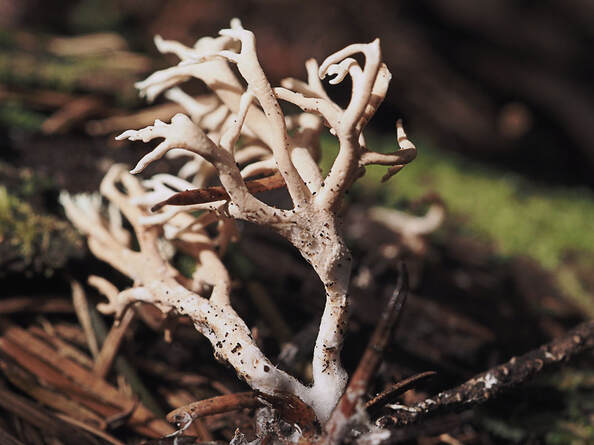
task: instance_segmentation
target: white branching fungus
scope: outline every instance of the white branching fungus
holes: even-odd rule
[[[251,387],[265,393],[290,392],[312,407],[322,425],[329,417],[345,387],[347,376],[340,362],[349,302],[348,290],[351,273],[351,256],[344,242],[338,213],[346,191],[370,163],[390,166],[387,178],[415,158],[416,151],[398,122],[397,131],[399,149],[392,153],[378,153],[368,150],[362,131],[384,98],[391,76],[381,59],[379,39],[367,44],[353,44],[329,56],[320,66],[313,59],[306,62],[307,82],[285,78],[281,87],[271,88],[257,58],[255,35],[234,18],[229,29],[222,30],[217,38],[201,38],[192,48],[158,37],[154,40],[160,52],[176,54],[181,60],[178,65],[155,73],[137,85],[142,95],[151,100],[161,93],[184,108],[190,117],[177,113],[168,124],[157,120],[151,127],[123,132],[117,139],[150,141],[161,138],[159,145],[142,158],[130,173],[137,174],[164,156],[189,155],[189,160],[177,176],[159,175],[141,182],[116,165],[108,172],[101,186],[101,194],[131,223],[141,250],[132,250],[129,239],[121,234],[121,224],[110,210],[111,222],[107,221],[96,204],[98,199],[61,197],[69,218],[88,236],[91,252],[133,279],[133,288],[118,292],[100,285],[110,302],[99,307],[102,311],[120,316],[127,307],[136,302],[152,303],[164,312],[190,316],[197,330],[211,341],[217,357],[229,363]],[[326,290],[326,301],[313,354],[313,385],[307,386],[275,367],[256,345],[249,330],[229,304],[230,279],[217,250],[224,247],[235,234],[232,219],[242,219],[271,228],[292,243],[315,270]],[[247,177],[272,174],[281,175],[294,206],[288,211],[264,203],[252,194]],[[217,176],[225,193],[214,198],[179,206],[167,205],[151,216],[148,209],[181,191],[205,185],[213,174]],[[196,259],[197,267],[191,279],[183,277],[160,252],[157,242],[162,238]],[[329,172],[324,178],[319,167],[319,137],[324,125],[338,138],[339,151]],[[344,109],[331,100],[320,80],[329,75],[334,85],[351,76],[352,97]],[[214,95],[198,99],[185,94],[178,85],[191,78],[200,78],[212,91]],[[278,100],[290,102],[304,111],[300,114],[285,117]],[[219,237],[211,239],[204,228],[217,222]],[[235,64],[244,81],[239,80],[230,65]],[[363,54],[363,67],[353,56]],[[206,210],[200,217],[193,216],[194,210]]]
[[[429,208],[425,216],[419,217],[415,216],[393,209],[378,207],[372,207],[369,211],[369,218],[392,230],[400,236],[399,243],[409,248],[412,253],[421,254],[426,250],[426,243],[422,237],[431,233],[440,227],[445,217],[445,207],[440,203],[434,203]]]

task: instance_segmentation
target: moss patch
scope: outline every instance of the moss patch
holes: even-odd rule
[[[467,228],[495,242],[498,251],[503,255],[528,255],[538,260],[544,267],[551,269],[561,264],[564,254],[570,250],[594,252],[594,231],[591,226],[594,219],[594,193],[585,189],[574,189],[541,185],[516,175],[489,168],[456,155],[421,146],[418,151],[418,158],[387,183],[381,184],[380,180],[387,167],[375,166],[368,167],[366,175],[355,185],[358,193],[374,193],[384,205],[398,207],[405,200],[414,200],[432,192],[438,193],[447,205],[450,213],[464,218]],[[394,150],[394,139],[378,139],[369,144],[380,152]],[[328,138],[324,140],[324,163],[327,167],[336,148],[335,142]]]
[[[43,122],[46,118],[43,114],[26,109],[19,102],[7,102],[0,105],[0,126],[3,126],[7,128],[17,128],[29,132],[34,132],[39,130]]]
[[[42,208],[40,196],[47,190],[48,182],[24,171],[11,175],[14,171],[0,164],[0,172],[5,179],[0,187],[0,274],[27,272],[32,273],[41,273],[49,276],[57,269],[64,266],[68,258],[79,255],[82,250],[83,244],[79,235],[66,221],[48,213]]]
[[[535,259],[546,269],[555,273],[562,288],[589,316],[594,317],[594,289],[572,272],[577,269],[575,264],[571,264],[571,272],[567,270],[566,258],[571,254],[583,258],[594,258],[594,193],[587,189],[556,187],[540,184],[520,176],[468,160],[461,156],[441,151],[418,143],[418,158],[384,185],[380,181],[387,167],[377,166],[368,167],[366,175],[356,183],[353,193],[390,207],[406,207],[406,203],[431,193],[437,193],[444,201],[448,209],[449,221],[459,222],[458,229],[483,239],[495,246],[497,254],[505,258],[525,254]],[[323,141],[323,167],[327,171],[337,149],[336,141],[328,136]],[[386,152],[395,150],[395,138],[371,138],[369,146],[378,151]]]

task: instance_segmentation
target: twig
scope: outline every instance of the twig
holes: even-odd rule
[[[394,398],[407,391],[412,387],[419,382],[435,375],[436,371],[427,371],[401,380],[391,385],[381,393],[369,401],[365,405],[366,409],[369,411],[383,407],[389,403],[393,403]]]
[[[159,417],[162,417],[164,414],[158,403],[150,391],[139,376],[136,370],[124,356],[115,357],[115,367],[118,373],[124,377],[135,393],[139,397],[142,404]],[[91,307],[90,313],[93,327],[99,341],[103,343],[108,334],[106,325],[95,308]]]
[[[438,394],[434,397],[409,407],[401,406],[396,406],[393,414],[379,418],[377,423],[382,426],[393,425],[400,425],[415,422],[434,414],[465,409],[492,399],[501,393],[523,383],[547,367],[560,362],[565,361],[578,354],[594,348],[594,321],[590,321],[581,324],[566,334],[546,344],[519,357],[514,357],[508,361],[476,376],[464,383],[454,388]]]
[[[196,396],[191,393],[187,390],[181,390],[172,391],[168,390],[162,390],[161,392],[165,397],[169,405],[174,408],[192,403],[196,401]],[[197,418],[188,429],[184,433],[185,436],[196,436],[203,441],[213,441],[214,439],[202,418]]]
[[[72,293],[73,305],[78,318],[86,337],[89,349],[93,357],[97,357],[99,350],[97,339],[94,332],[89,312],[89,308],[85,293],[80,283],[74,280],[72,280],[70,284]]]
[[[52,325],[53,332],[50,333],[55,333],[58,337],[79,347],[86,347],[86,339],[82,330],[78,324],[73,324],[62,322],[58,322]]]
[[[425,422],[406,425],[401,426],[397,429],[392,429],[389,441],[392,444],[407,443],[412,441],[415,442],[420,436],[427,437],[439,435],[445,431],[453,431],[462,425],[471,423],[473,419],[473,413],[469,411],[458,413],[451,413],[433,418],[428,418]]]
[[[134,318],[135,314],[134,310],[132,308],[128,308],[125,313],[120,322],[114,324],[105,339],[102,345],[101,350],[96,358],[94,366],[94,372],[103,379],[107,375],[117,354],[119,347],[130,324]]]
[[[260,398],[264,399],[276,409],[282,419],[286,422],[292,425],[297,425],[301,431],[302,439],[310,439],[318,432],[316,415],[313,409],[296,396],[289,393],[283,393],[279,392],[274,395],[260,394]]]
[[[400,263],[398,269],[399,273],[398,282],[396,288],[391,296],[356,370],[345,392],[338,403],[325,427],[325,436],[322,442],[328,444],[339,443],[345,432],[350,420],[367,388],[370,380],[380,364],[382,359],[382,354],[399,319],[406,300],[408,289],[408,276],[404,263]]]
[[[244,408],[254,408],[262,405],[257,392],[253,391],[238,393],[224,395],[198,401],[177,409],[169,413],[166,418],[171,423],[179,430],[184,430],[189,427],[194,420],[200,417],[227,412]]]
[[[313,436],[316,430],[315,424],[316,418],[312,408],[307,405],[297,397],[289,393],[278,393],[274,395],[266,394],[254,391],[240,393],[228,394],[198,401],[172,411],[167,416],[167,420],[178,429],[178,433],[188,428],[192,422],[200,417],[246,408],[254,408],[269,404],[278,411],[281,418],[290,424],[297,425],[301,430],[303,437],[309,438]]]

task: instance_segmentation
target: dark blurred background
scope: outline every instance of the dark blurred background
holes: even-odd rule
[[[394,116],[403,116],[412,130],[438,142],[440,147],[468,154],[473,157],[523,173],[547,182],[594,186],[594,98],[592,52],[594,40],[594,3],[589,0],[564,0],[534,1],[500,0],[331,1],[213,1],[99,0],[67,1],[3,0],[0,4],[0,23],[6,30],[31,31],[67,36],[83,33],[112,31],[122,35],[132,50],[154,54],[151,38],[155,33],[191,45],[198,36],[213,35],[233,16],[240,17],[247,28],[255,32],[262,64],[274,84],[287,75],[304,76],[303,62],[312,56],[319,60],[348,43],[381,38],[384,58],[394,76],[386,103],[375,124],[387,128],[393,126]]]

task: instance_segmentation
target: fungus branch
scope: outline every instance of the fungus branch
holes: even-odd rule
[[[121,318],[126,308],[138,302],[153,304],[166,314],[189,316],[196,328],[212,342],[217,357],[231,364],[250,385],[264,392],[272,394],[277,391],[286,391],[311,403],[307,388],[292,377],[274,367],[256,345],[247,326],[229,304],[230,279],[215,250],[215,246],[203,230],[192,232],[195,237],[181,236],[174,241],[184,244],[183,250],[196,258],[197,267],[191,282],[178,273],[168,261],[160,242],[160,227],[145,226],[139,222],[145,211],[130,203],[144,191],[139,181],[124,170],[121,165],[115,165],[108,173],[101,186],[102,195],[120,210],[133,227],[140,246],[140,252],[133,251],[116,240],[109,231],[98,205],[91,207],[87,204],[90,198],[86,196],[71,197],[63,193],[61,200],[70,219],[79,229],[88,235],[90,248],[97,257],[107,262],[133,280],[133,287],[120,292],[96,276],[93,281],[109,300],[108,304],[101,304],[98,309]],[[214,288],[209,299],[192,290],[200,287],[205,284]],[[127,193],[120,192],[116,185],[123,186]]]
[[[102,194],[132,225],[141,251],[132,251],[119,230],[111,229],[100,212],[98,202],[62,197],[69,218],[87,235],[93,253],[130,277],[134,287],[119,293],[108,292],[109,303],[101,308],[120,316],[124,308],[138,301],[154,304],[164,312],[190,316],[196,328],[212,342],[217,357],[228,362],[256,390],[269,395],[285,392],[298,397],[313,409],[319,421],[325,424],[344,391],[347,376],[339,360],[347,321],[348,289],[351,273],[351,255],[344,242],[339,212],[345,192],[369,164],[390,165],[389,176],[413,159],[416,151],[399,122],[397,130],[399,150],[390,154],[375,153],[366,148],[363,130],[385,97],[391,75],[382,61],[379,41],[351,45],[329,56],[320,66],[313,59],[306,62],[307,82],[286,78],[280,87],[272,88],[258,62],[255,37],[234,18],[229,29],[222,30],[218,38],[202,38],[192,48],[157,37],[154,41],[161,52],[173,53],[181,59],[178,65],[155,73],[136,85],[150,101],[162,93],[186,109],[190,117],[177,113],[168,124],[157,120],[152,126],[123,132],[117,139],[163,140],[139,161],[131,173],[137,174],[164,156],[188,155],[190,159],[177,175],[157,175],[141,183],[118,166],[109,171],[101,187]],[[229,305],[229,276],[218,255],[235,235],[232,219],[243,219],[271,228],[293,244],[316,272],[325,287],[326,301],[313,354],[313,385],[309,387],[275,368],[252,341],[248,328]],[[340,149],[328,174],[324,179],[318,166],[320,134],[325,124],[338,139]],[[353,87],[350,102],[344,110],[330,99],[320,79],[332,75],[331,84],[337,84],[350,75]],[[196,258],[197,268],[191,279],[184,278],[169,262],[165,251],[173,246]],[[286,186],[293,203],[291,211],[265,204],[254,195],[257,191]],[[184,93],[179,84],[191,78],[201,79],[214,93],[207,98],[194,98]],[[289,101],[304,110],[300,114],[284,116],[278,101]],[[209,237],[204,227],[217,222],[220,234],[214,240]],[[222,186],[205,187],[214,171]],[[360,53],[365,57],[363,67],[352,57]],[[229,64],[235,64],[244,82],[239,80]],[[264,174],[269,176],[251,181],[244,179]],[[197,218],[190,213],[197,210],[207,211]],[[159,212],[150,216],[148,208]],[[116,182],[127,191],[121,192]]]

